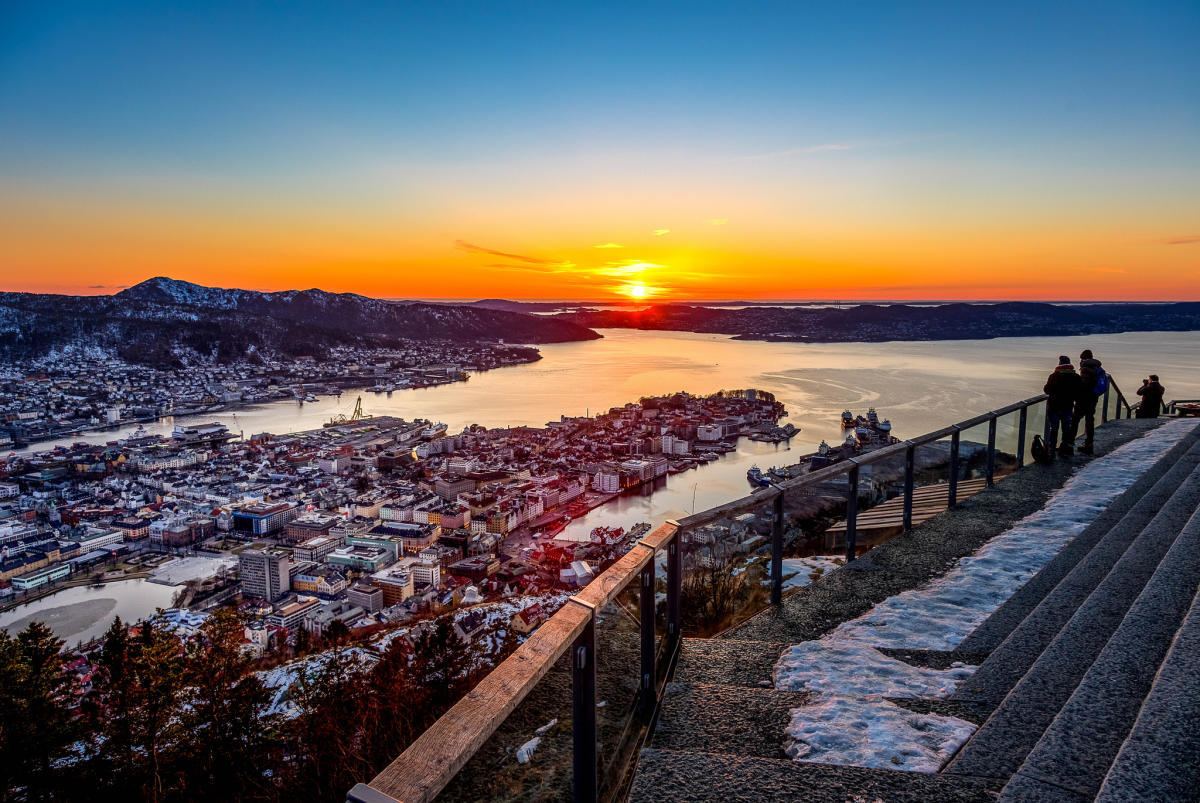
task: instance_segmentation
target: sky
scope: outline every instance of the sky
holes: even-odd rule
[[[612,299],[1200,299],[1200,5],[1195,2],[981,3],[302,3],[7,2],[0,4],[0,290],[104,294],[160,274],[216,286],[273,289],[318,287],[384,297]]]

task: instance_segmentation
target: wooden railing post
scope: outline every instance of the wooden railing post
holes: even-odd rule
[[[573,714],[573,782],[574,800],[583,803],[593,803],[597,800],[596,709],[595,689],[596,685],[596,662],[594,616],[594,611],[584,630],[576,639],[571,650]]]
[[[957,496],[959,461],[959,451],[961,430],[955,425],[954,431],[951,436],[951,445],[949,471],[948,507],[954,507],[957,503]]]
[[[995,458],[997,431],[997,416],[993,413],[988,424],[988,436],[986,470],[986,483],[987,487],[994,487]]]
[[[783,541],[784,491],[776,486],[777,495],[773,501],[771,570],[772,581],[770,599],[772,605],[780,605],[782,594],[782,563]]]
[[[914,489],[915,446],[909,441],[905,453],[904,497],[903,506],[903,528],[905,532],[912,529],[912,516]]]
[[[656,616],[655,581],[655,561],[652,559],[641,572],[640,604],[641,656],[641,714],[644,723],[649,724],[654,714],[656,700],[655,629]]]
[[[845,558],[848,562],[855,559],[856,537],[856,525],[859,489],[859,465],[855,459],[851,458],[847,461],[853,464],[848,473],[847,509],[846,522],[846,545]]]
[[[1108,419],[1108,406],[1110,402],[1110,386],[1106,384],[1103,396],[1103,405],[1101,415],[1101,423],[1107,423]]]

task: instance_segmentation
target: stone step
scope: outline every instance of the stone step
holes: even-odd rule
[[[1191,512],[1185,503],[1167,509],[1200,463],[1200,443],[1190,439],[1187,452],[1170,465],[1148,492],[1129,509],[1127,513],[1095,542],[1062,579],[1010,633],[973,675],[961,685],[952,698],[983,711],[993,711],[1021,679],[1081,606],[1104,580],[1134,542],[1152,522],[1159,521],[1160,530],[1173,528],[1176,534]],[[1078,537],[1092,540],[1097,535],[1086,530]],[[960,648],[971,643],[978,644],[978,640],[967,639]],[[1071,549],[1073,542],[1063,549]]]
[[[734,751],[740,755],[784,759],[785,730],[790,720],[790,709],[806,704],[810,698],[808,692],[795,692],[700,683],[673,683],[668,683],[652,739],[652,746],[656,748],[689,751]]]
[[[760,688],[773,688],[773,668],[781,655],[791,644],[779,642],[718,640],[697,638],[684,638],[673,678],[680,682],[692,682]]]
[[[1194,446],[1200,442],[1200,429],[1183,439],[1166,455],[1140,477],[1122,494],[1089,526],[1066,546],[1036,575],[1003,604],[958,646],[960,651],[987,653],[994,651],[1088,553],[1104,535],[1126,516],[1143,497],[1147,496],[1162,477]],[[1151,503],[1141,506],[1137,520],[1145,519],[1139,524],[1131,520],[1139,529],[1150,521],[1157,509]]]
[[[686,752],[649,748],[642,751],[629,799],[634,803],[676,803],[681,800],[702,803],[823,803],[830,801],[858,801],[880,803],[992,803],[1002,783],[993,780],[770,759],[744,756],[734,743],[724,753]]]
[[[944,771],[951,773],[1008,778],[1013,775],[1062,709],[1146,585],[1200,502],[1200,470],[1196,470],[1186,479],[1136,539],[1035,661],[975,735],[971,738]],[[1006,644],[1022,631],[1018,627]]]
[[[1137,719],[1143,703],[1195,597],[1200,579],[1200,512],[1195,513],[1179,535],[1145,587],[1075,691],[1005,788],[1001,801],[1058,801],[1091,800],[1097,794],[1113,761]]]
[[[1132,728],[1111,767],[1095,800],[1099,803],[1133,803],[1137,801],[1162,800],[1180,801],[1200,798],[1200,730],[1195,726],[1200,720],[1200,675],[1196,665],[1200,650],[1200,593],[1193,600],[1190,610],[1179,630]]]

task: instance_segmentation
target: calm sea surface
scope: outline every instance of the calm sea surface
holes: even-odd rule
[[[738,341],[723,335],[602,329],[603,340],[541,346],[542,361],[474,374],[469,382],[384,394],[362,393],[365,412],[442,421],[454,432],[473,422],[490,427],[523,425],[540,426],[563,415],[602,411],[641,397],[683,390],[700,395],[718,390],[752,387],[772,391],[788,408],[788,420],[803,430],[788,446],[741,441],[738,450],[704,467],[673,476],[654,494],[625,496],[570,525],[572,530],[586,530],[600,524],[656,523],[747,495],[746,470],[755,462],[763,468],[790,463],[825,440],[834,443],[842,437],[839,418],[843,408],[864,413],[870,405],[892,421],[895,434],[902,438],[927,432],[1038,393],[1061,353],[1076,360],[1081,349],[1091,347],[1123,389],[1132,395],[1146,374],[1158,373],[1170,398],[1200,398],[1200,333],[1137,333],[1080,337],[1018,338],[966,341],[809,344]],[[336,413],[351,413],[357,392],[306,404],[282,402],[200,417],[219,420],[235,431],[281,433],[318,427]],[[125,436],[133,427],[85,435],[65,441],[105,442]],[[145,429],[166,434],[178,420],[165,419]],[[51,444],[37,444],[31,451],[49,448]]]

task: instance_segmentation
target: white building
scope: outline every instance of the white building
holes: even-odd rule
[[[617,471],[610,469],[602,469],[596,473],[593,479],[592,484],[593,489],[602,493],[617,493],[620,489],[620,477]]]

